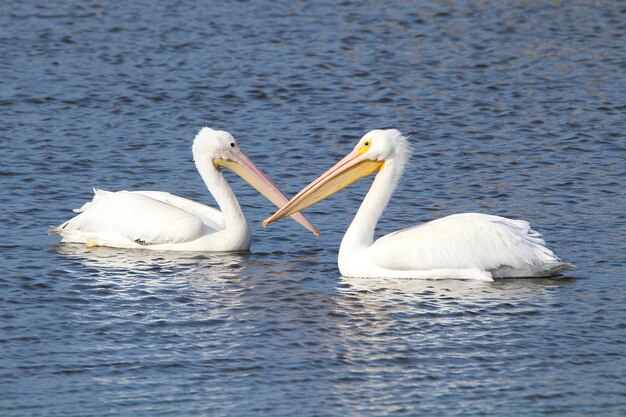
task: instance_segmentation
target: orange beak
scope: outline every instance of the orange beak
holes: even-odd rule
[[[384,161],[371,160],[363,157],[361,152],[356,148],[331,168],[303,189],[283,207],[262,223],[264,227],[280,218],[294,214],[322,200],[348,186],[360,179],[382,169]]]
[[[239,150],[229,160],[218,158],[214,160],[214,164],[218,167],[224,167],[236,173],[251,185],[259,192],[275,205],[280,208],[288,203],[288,199],[278,188],[243,152]],[[303,215],[299,213],[295,213],[291,217],[297,222],[317,236],[320,234]]]

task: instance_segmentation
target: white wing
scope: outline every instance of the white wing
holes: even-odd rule
[[[547,248],[540,234],[530,228],[528,222],[520,220],[513,220],[497,216],[474,213],[462,213],[439,219],[414,227],[395,232],[379,239],[372,245],[370,253],[375,263],[381,267],[397,270],[411,270],[464,268],[474,268],[487,271],[508,270],[533,271],[533,269],[545,269],[545,265],[563,265],[553,253]]]
[[[197,203],[167,193],[155,192],[130,192],[126,191],[110,192],[95,190],[94,199],[75,211],[81,213],[60,226],[56,231],[62,235],[67,232],[78,231],[86,235],[99,234],[123,237],[133,242],[144,244],[178,243],[192,241],[216,228],[207,224],[197,212],[202,212]],[[180,207],[168,203],[168,200],[175,201]],[[180,206],[191,207],[190,211]]]
[[[168,192],[154,191],[135,191],[135,192],[165,203],[172,206],[177,207],[196,215],[203,219],[204,223],[215,229],[220,229],[224,227],[224,218],[222,212],[217,209],[198,202],[174,195]]]

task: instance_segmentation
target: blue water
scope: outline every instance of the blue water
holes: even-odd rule
[[[626,47],[626,5],[618,1],[526,2],[286,2],[109,2],[89,1],[2,2],[0,13],[0,414],[6,416],[210,415],[215,416],[289,415],[293,416],[626,415]],[[515,279],[490,282],[341,279],[335,263],[339,243],[371,180],[364,180],[305,212],[323,235],[318,239],[287,219],[263,229],[259,224],[274,208],[236,175],[228,177],[252,225],[253,249],[245,254],[174,254],[62,245],[47,230],[72,216],[72,210],[91,198],[91,188],[164,190],[214,205],[191,162],[190,141],[202,125],[231,131],[248,155],[291,196],[350,150],[365,131],[394,127],[411,136],[412,160],[379,226],[379,235],[456,212],[477,211],[525,219],[544,235],[551,249],[578,268],[556,279]]]

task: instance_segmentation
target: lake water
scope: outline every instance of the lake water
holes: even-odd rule
[[[281,2],[105,2],[91,1],[4,2],[0,9],[0,414],[4,416],[210,415],[214,416],[595,415],[626,415],[626,47],[626,6],[618,1],[482,2]],[[260,227],[274,208],[236,175],[227,175],[252,225],[253,245],[249,254],[159,253],[63,245],[46,231],[72,216],[72,210],[91,198],[91,188],[164,190],[214,205],[191,161],[191,140],[202,125],[231,131],[248,155],[290,196],[347,153],[364,133],[375,128],[396,128],[410,136],[414,156],[380,224],[379,235],[456,212],[477,211],[525,219],[544,235],[551,249],[578,268],[556,279],[515,279],[492,282],[345,279],[338,275],[336,260],[339,243],[372,179],[364,180],[305,212],[323,234],[317,239],[290,220]]]

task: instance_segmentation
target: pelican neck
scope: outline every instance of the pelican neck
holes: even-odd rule
[[[341,243],[341,249],[370,247],[374,242],[374,235],[377,224],[395,190],[404,165],[401,161],[391,158],[385,161],[383,168],[379,171],[374,180],[370,189],[363,200]]]
[[[196,162],[196,166],[209,192],[211,193],[224,217],[224,228],[231,228],[242,223],[246,224],[245,217],[238,201],[222,172],[210,161],[208,163],[200,160]]]

